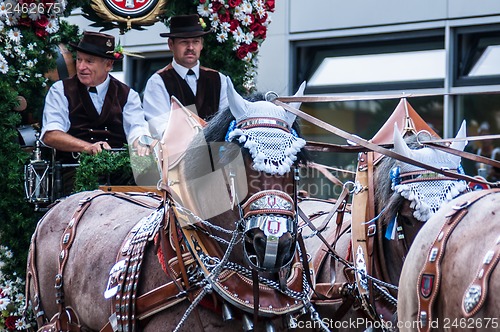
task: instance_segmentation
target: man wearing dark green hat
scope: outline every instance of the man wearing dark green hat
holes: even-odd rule
[[[171,18],[169,33],[160,33],[160,37],[168,37],[168,46],[173,55],[173,61],[168,65],[151,76],[147,83],[144,93],[143,103],[146,119],[149,123],[151,134],[158,138],[162,137],[164,131],[167,126],[169,117],[171,96],[175,96],[184,106],[195,105],[196,111],[201,118],[207,120],[218,111],[228,107],[226,76],[212,69],[200,66],[200,54],[203,48],[203,36],[211,32],[203,29],[198,14],[175,16]]]

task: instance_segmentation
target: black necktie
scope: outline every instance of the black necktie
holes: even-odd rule
[[[88,91],[90,92],[88,93],[96,93],[97,95],[97,91],[96,87],[89,87]]]
[[[186,80],[186,81],[190,87],[194,95],[196,95],[197,86],[196,78],[195,74],[193,70],[189,69],[187,73]]]

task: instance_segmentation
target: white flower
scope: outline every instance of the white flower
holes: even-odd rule
[[[197,7],[197,10],[198,14],[202,17],[209,17],[211,13],[211,7],[209,3],[207,2],[203,4],[199,4]]]
[[[241,5],[243,10],[245,13],[246,14],[251,14],[253,10],[252,4],[250,2],[246,1],[244,1]]]
[[[7,6],[5,2],[1,2],[0,5],[0,19],[3,18],[7,17]]]
[[[49,34],[53,34],[59,31],[59,21],[56,19],[50,19],[46,27],[45,26],[45,31],[49,33]]]
[[[232,32],[233,34],[233,38],[235,39],[236,43],[240,44],[243,40],[245,36],[245,34],[242,29],[242,28],[238,26],[236,30]]]
[[[21,40],[22,36],[21,32],[18,28],[14,28],[10,30],[9,29],[8,35],[11,40],[17,44],[19,44]]]
[[[8,15],[5,22],[8,26],[17,26],[18,24],[18,17],[14,15]]]
[[[22,318],[17,319],[15,323],[15,326],[17,330],[25,330],[29,328],[30,326],[31,325],[27,324],[24,318],[25,317],[20,317]]]
[[[224,22],[220,24],[220,29],[222,32],[229,33],[230,31],[230,23],[226,22]]]
[[[11,295],[12,291],[12,286],[10,285],[6,285],[2,288],[2,292],[1,294],[6,297]]]
[[[23,293],[19,293],[15,295],[15,301],[18,302],[23,302],[25,299],[25,297]]]
[[[0,73],[5,74],[7,73],[9,69],[8,65],[6,61],[0,61]]]
[[[26,65],[29,69],[30,68],[34,67],[34,62],[32,60],[28,60],[27,62],[26,60]]]
[[[259,17],[259,18],[263,18],[266,14],[266,11],[264,7],[260,7],[262,8],[257,8],[256,11]]]
[[[253,56],[251,52],[248,52],[244,58],[242,60],[249,63],[251,62]]]
[[[11,258],[13,258],[13,252],[11,250],[7,250],[5,253],[5,256],[10,259]]]
[[[0,21],[0,32],[2,32],[4,30],[5,26],[4,22],[1,20]],[[1,37],[0,39],[1,41]]]
[[[242,18],[241,23],[244,26],[248,26],[252,24],[253,22],[253,17],[249,15],[246,15]]]
[[[222,33],[218,33],[216,37],[217,41],[220,43],[226,42],[228,40],[228,36],[227,32],[220,32]]]
[[[10,299],[6,297],[4,298],[0,298],[0,311],[6,310],[9,303],[10,303]]]
[[[244,34],[242,41],[247,44],[248,44],[248,45],[252,43],[254,37],[254,33],[253,32],[249,32],[249,33]]]
[[[218,13],[212,13],[214,14],[210,15],[211,26],[215,28],[217,28],[220,22],[219,16]]]
[[[239,5],[234,8],[234,12],[233,17],[239,20],[240,20],[245,16],[246,16],[244,9],[242,4]]]

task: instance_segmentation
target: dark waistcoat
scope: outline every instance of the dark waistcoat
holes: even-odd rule
[[[101,113],[100,115],[95,108],[86,87],[79,81],[76,75],[71,78],[63,80],[64,92],[69,104],[69,118],[71,125],[68,134],[88,142],[106,141],[112,148],[121,148],[126,142],[126,138],[123,126],[123,118],[122,111],[127,101],[130,88],[111,76],[107,93],[105,97]],[[58,155],[64,160],[64,156],[69,154],[58,151]]]
[[[157,73],[161,76],[161,77],[170,96],[175,96],[184,106],[195,105],[199,116],[205,120],[217,112],[219,107],[220,94],[221,90],[221,82],[219,73],[217,71],[204,67],[200,67],[199,79],[197,81],[197,92],[196,97],[193,93],[188,84],[174,69],[170,63],[169,65]]]

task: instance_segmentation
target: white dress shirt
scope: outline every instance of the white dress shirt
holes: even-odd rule
[[[45,104],[43,112],[43,125],[41,133],[41,139],[43,142],[43,136],[47,131],[58,130],[66,132],[70,129],[71,123],[69,119],[69,104],[67,99],[64,94],[64,87],[61,80],[54,83],[49,90],[45,99]],[[130,89],[127,101],[122,110],[123,118],[123,127],[129,145],[132,145],[137,138],[143,135],[150,135],[147,124],[144,118],[144,113],[138,93],[134,90]],[[97,93],[89,93],[96,110],[101,115],[104,100],[109,86],[110,78],[109,74],[107,79],[101,84],[97,86]]]
[[[171,103],[170,102],[170,96],[164,84],[163,80],[159,74],[155,73],[148,80],[144,91],[143,104],[146,121],[148,122],[150,131],[153,137],[159,139],[162,137],[167,125],[170,114]],[[229,106],[227,98],[227,87],[226,76],[219,72],[221,83],[221,90],[219,104],[219,111],[224,109]],[[172,64],[173,68],[182,78],[187,79],[189,68],[186,68],[180,65],[173,59]],[[200,68],[199,61],[196,66],[191,68],[195,74],[196,80],[199,78]],[[195,110],[195,107],[189,107],[190,110]],[[192,105],[183,105],[187,107]]]

